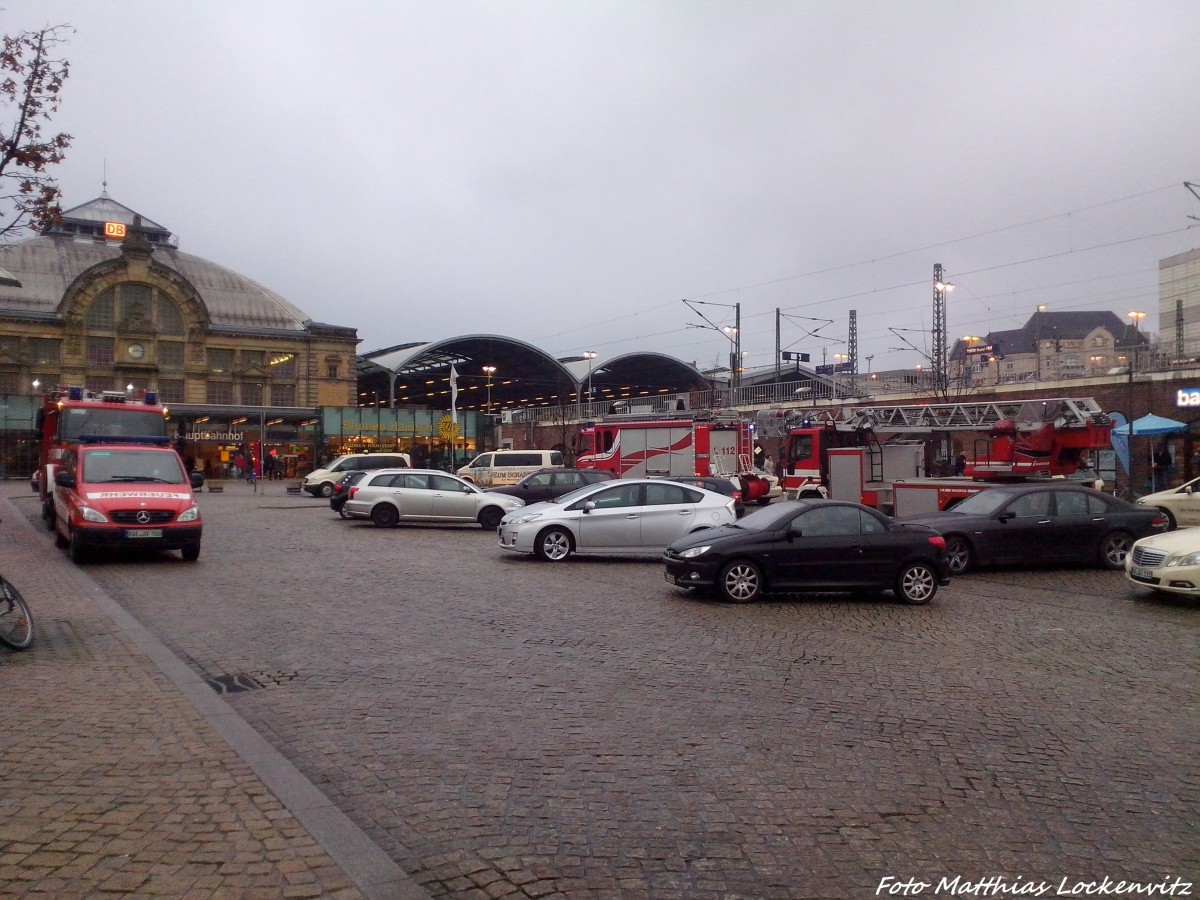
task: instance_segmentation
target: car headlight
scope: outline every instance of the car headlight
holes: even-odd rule
[[[1196,552],[1174,557],[1167,560],[1166,566],[1193,566],[1200,565],[1200,552]]]
[[[705,553],[711,549],[711,545],[702,545],[704,546],[695,547],[679,552],[678,556],[683,559],[689,559],[697,557]]]
[[[509,524],[519,525],[533,521],[541,517],[542,513],[530,513],[528,514],[520,515],[513,517],[509,520]]]
[[[180,515],[177,520],[179,522],[189,522],[197,520],[199,517],[199,509],[197,505],[194,505]]]
[[[80,516],[86,521],[97,523],[105,523],[109,520],[99,511],[90,507],[80,507]]]

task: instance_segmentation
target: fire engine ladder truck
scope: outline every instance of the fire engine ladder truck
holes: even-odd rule
[[[1108,418],[1093,398],[1054,398],[1042,400],[999,401],[891,406],[868,406],[844,407],[831,411],[831,420],[839,428],[867,428],[884,433],[924,432],[954,430],[986,430],[1002,420],[1011,420],[1021,425],[1039,425],[1053,421],[1056,428],[1068,428],[1107,423]]]
[[[761,437],[782,437],[790,429],[800,425],[831,428],[839,431],[858,430],[863,431],[863,444],[871,448],[872,477],[882,477],[875,469],[881,455],[876,451],[880,443],[875,435],[927,434],[936,431],[987,431],[1000,421],[1011,420],[1019,429],[1034,430],[1051,421],[1057,430],[1109,424],[1109,418],[1093,398],[1050,398],[1031,400],[964,402],[933,404],[861,406],[846,406],[824,410],[816,417],[811,410],[785,409],[761,412],[758,417],[758,430]]]

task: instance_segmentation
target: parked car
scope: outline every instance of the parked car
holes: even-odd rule
[[[485,491],[454,475],[435,470],[411,469],[369,470],[358,483],[351,486],[342,511],[350,518],[371,520],[378,527],[392,527],[403,521],[454,523],[476,522],[485,529],[494,530],[505,514],[525,505],[519,498]]]
[[[551,500],[584,486],[612,479],[613,475],[607,471],[591,469],[559,468],[544,468],[525,476],[514,484],[489,488],[493,492],[519,497],[527,504]]]
[[[716,476],[670,476],[663,479],[719,493],[731,498],[734,502],[736,516],[740,518],[746,513],[739,481],[735,478]]]
[[[376,454],[348,454],[337,457],[324,466],[309,473],[302,479],[301,488],[313,496],[330,497],[337,481],[348,471],[373,470],[407,467],[411,467],[411,459],[408,453],[380,453]]]
[[[1131,583],[1160,592],[1200,598],[1200,528],[1186,528],[1144,538],[1135,542],[1125,561],[1125,575]]]
[[[667,582],[691,589],[715,589],[729,602],[747,603],[771,592],[844,592],[893,590],[898,599],[917,606],[931,601],[940,586],[950,583],[946,541],[929,526],[897,523],[875,510],[855,503],[816,499],[777,502],[748,515],[736,524],[682,538],[670,544],[663,557]]]
[[[365,469],[347,472],[334,486],[329,500],[330,508],[336,512],[343,518],[347,519],[351,518],[344,510],[344,506],[349,494],[350,487],[358,483],[366,473]]]
[[[1188,527],[1200,525],[1200,477],[1177,487],[1143,496],[1136,501],[1136,505],[1157,508],[1167,519],[1167,529],[1171,530],[1180,527]]]
[[[665,480],[621,479],[583,487],[552,501],[537,503],[505,516],[500,525],[500,547],[506,550],[534,554],[543,560],[563,561],[573,553],[657,556],[673,541],[688,533],[737,521],[733,500],[721,494]]]
[[[1028,564],[1055,563],[1093,564],[1120,570],[1134,541],[1162,531],[1168,522],[1158,509],[1140,507],[1099,491],[1065,482],[1051,484],[1011,484],[992,486],[963,499],[950,510],[905,517],[898,521],[930,525],[945,537],[953,575],[961,574],[974,567],[1013,563]]]

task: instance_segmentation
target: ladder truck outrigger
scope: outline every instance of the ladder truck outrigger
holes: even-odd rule
[[[856,501],[896,516],[944,509],[995,482],[1070,476],[1090,464],[1091,453],[1111,446],[1112,421],[1092,398],[1054,398],[1050,399],[905,405],[849,406],[820,411],[785,409],[759,411],[757,424],[758,438],[765,446],[777,441],[782,486],[788,498],[821,497]],[[960,476],[931,477],[930,434],[965,435]]]
[[[580,431],[576,467],[609,471],[615,477],[721,476],[733,478],[739,483],[743,503],[764,502],[770,485],[754,467],[755,425],[732,412],[698,410],[661,414],[614,414],[586,424]]]
[[[159,403],[156,392],[148,391],[139,398],[131,398],[118,391],[93,392],[80,387],[55,388],[44,396],[42,407],[37,411],[35,425],[39,446],[39,463],[34,486],[41,499],[43,519],[52,524],[54,515],[53,496],[56,472],[64,451],[88,442],[119,440],[166,445],[169,441],[166,419],[168,410]]]

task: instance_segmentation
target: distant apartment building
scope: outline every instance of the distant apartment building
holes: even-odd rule
[[[1200,248],[1162,259],[1159,264],[1159,355],[1166,366],[1192,364],[1200,358]]]

